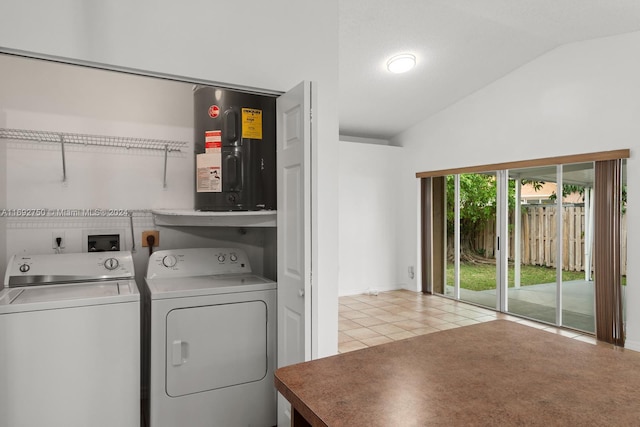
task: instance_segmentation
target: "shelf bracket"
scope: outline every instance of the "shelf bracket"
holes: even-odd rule
[[[168,148],[168,144],[165,144],[164,153],[164,164],[163,183],[163,188],[166,189],[167,187],[167,169],[168,153],[169,149]]]
[[[61,154],[62,158],[62,168],[63,176],[62,183],[66,182],[66,165],[64,136],[60,135]]]

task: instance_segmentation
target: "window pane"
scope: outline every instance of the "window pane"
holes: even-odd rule
[[[461,174],[459,202],[460,210],[460,299],[469,302],[492,308],[496,308],[496,278],[497,274],[496,265],[496,205],[497,190],[496,173],[488,173]]]
[[[555,199],[557,189],[556,166],[509,170],[509,263],[507,296],[508,300],[508,312],[529,318],[553,324],[556,324],[556,268],[557,210]]]
[[[588,332],[595,332],[593,263],[593,242],[594,222],[593,203],[594,173],[594,162],[564,165],[562,178],[563,186],[562,211],[563,230],[562,243],[563,247],[562,256],[562,325],[568,327]]]

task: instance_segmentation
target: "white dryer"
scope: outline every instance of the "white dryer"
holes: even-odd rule
[[[0,426],[41,427],[83,427],[90,426],[113,427],[138,427],[140,422],[140,296],[135,282],[133,261],[130,252],[103,252],[97,253],[35,255],[15,255],[10,259],[5,276],[4,287],[0,292]]]
[[[273,426],[277,424],[277,398],[273,376],[276,363],[276,282],[253,274],[246,253],[240,249],[226,248],[199,248],[161,251],[155,252],[150,258],[146,278],[150,308],[150,374],[149,399],[150,427],[172,427],[186,425],[193,427]]]

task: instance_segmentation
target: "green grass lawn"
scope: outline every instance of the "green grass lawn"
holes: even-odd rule
[[[496,285],[496,269],[495,265],[484,265],[461,263],[460,268],[460,278],[461,288],[477,291],[495,289]],[[551,268],[538,266],[524,265],[521,268],[521,286],[549,283],[554,283],[556,280],[556,272],[555,268]],[[563,281],[580,280],[584,280],[584,272],[563,271]],[[454,265],[451,263],[447,265],[447,285],[453,286]],[[514,266],[509,266],[508,275],[509,287],[513,287]]]

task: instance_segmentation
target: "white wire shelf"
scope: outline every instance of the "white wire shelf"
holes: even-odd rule
[[[73,133],[19,129],[0,128],[0,139],[15,140],[21,140],[35,142],[60,143],[62,162],[63,182],[67,182],[65,147],[66,144],[82,145],[89,146],[100,146],[133,149],[155,150],[164,152],[164,168],[163,187],[167,188],[167,159],[170,153],[180,153],[188,146],[188,142],[153,139],[82,134]]]
[[[155,150],[173,152],[180,152],[188,146],[188,142],[166,140],[96,135],[61,132],[0,128],[0,139],[23,140],[35,142],[42,142],[100,146],[114,147],[130,149],[140,149]]]

